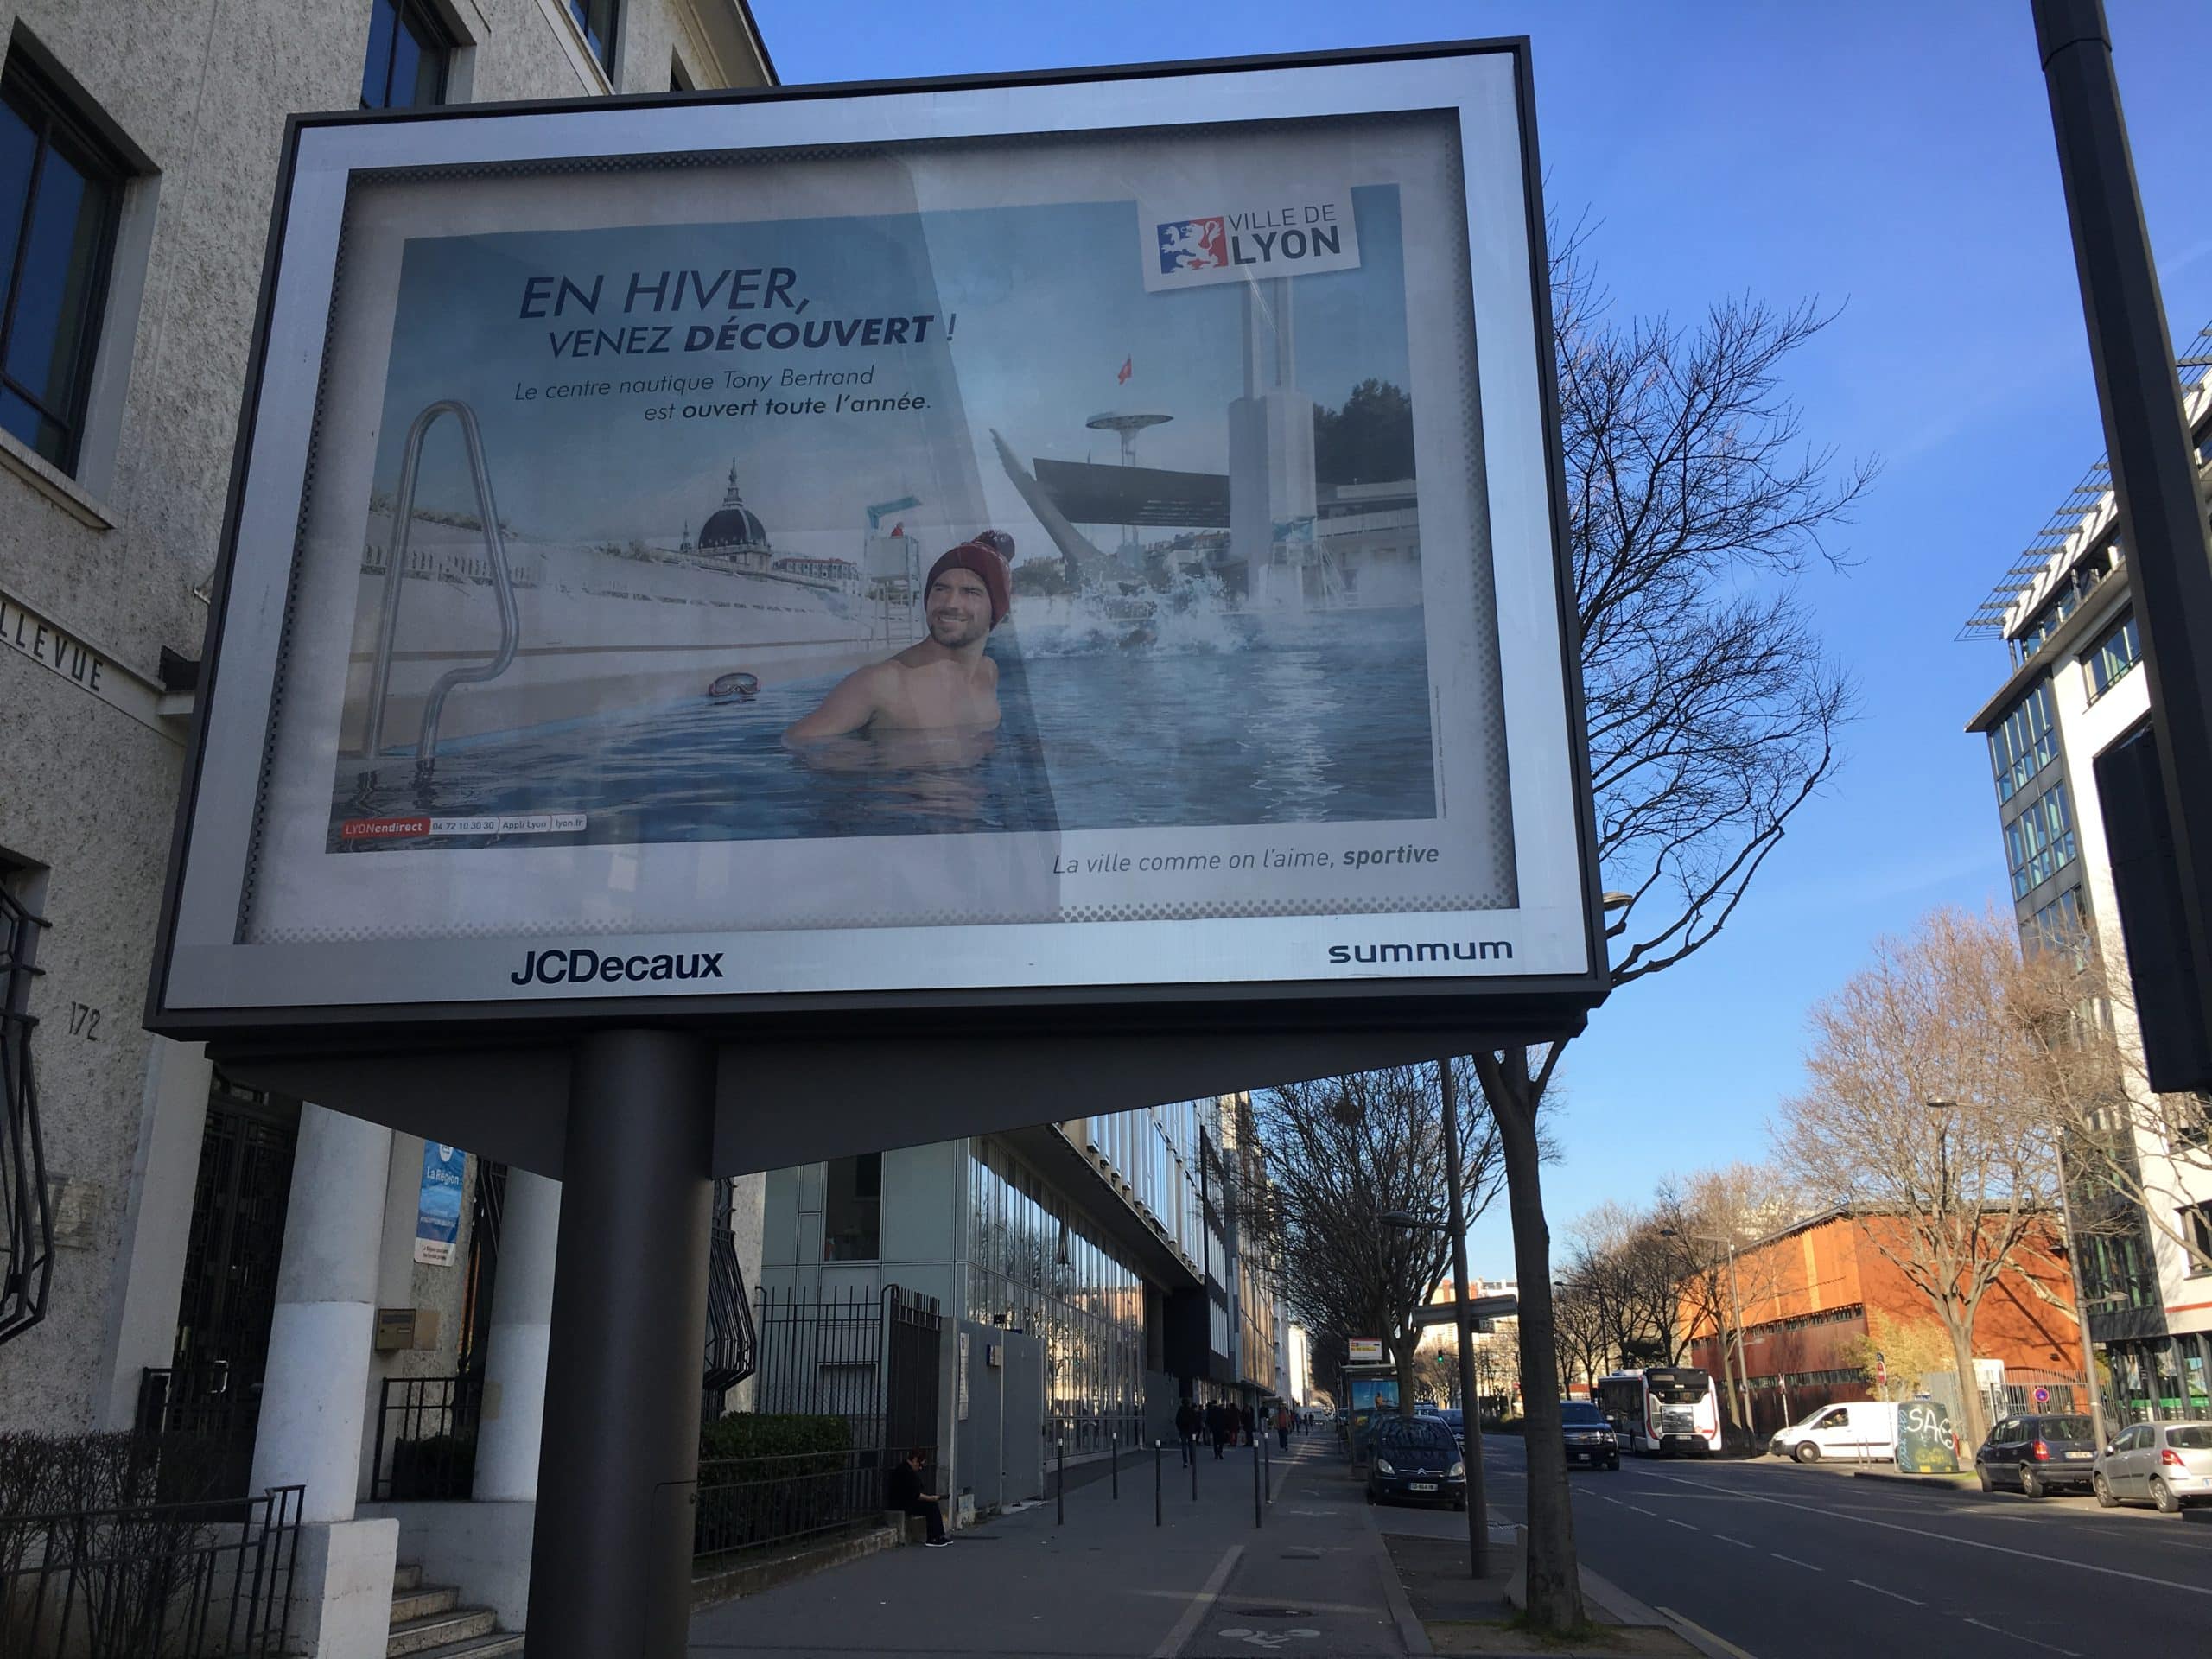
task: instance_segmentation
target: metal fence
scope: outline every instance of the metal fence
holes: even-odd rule
[[[879,1518],[884,1509],[884,1478],[912,1450],[936,1458],[944,1320],[936,1300],[895,1287],[828,1290],[761,1288],[756,1314],[755,1412],[761,1414],[836,1417],[848,1426],[849,1449],[706,1460],[701,1464],[696,1544],[702,1560],[793,1543]],[[937,1471],[925,1465],[925,1490]]]
[[[450,1376],[385,1378],[380,1387],[371,1483],[371,1501],[421,1501],[467,1499],[471,1496],[484,1382],[481,1372]]]
[[[877,1518],[882,1511],[882,1469],[877,1452],[808,1452],[701,1462],[695,1535],[695,1554],[702,1567],[725,1565],[732,1555],[748,1550],[787,1546]]]
[[[0,1517],[0,1653],[16,1659],[260,1659],[285,1651],[303,1487],[273,1488],[257,1497]]]

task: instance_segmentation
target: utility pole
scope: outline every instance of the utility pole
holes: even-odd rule
[[[1729,1271],[1732,1309],[1736,1327],[1737,1365],[1741,1423],[1747,1435],[1753,1433],[1748,1386],[1748,1365],[1745,1330],[1738,1281],[1735,1239],[1732,1232],[1726,1238]]]
[[[2111,41],[2101,0],[2031,0],[2037,44],[2046,82],[2113,480],[2120,508],[2184,925],[2183,947],[2194,961],[2201,1030],[2212,1033],[2212,963],[2206,959],[2212,926],[2212,552],[2207,552],[2205,512],[2112,61]],[[2162,1082],[2161,1088],[2202,1087],[2212,1078]]]
[[[1463,1459],[1465,1463],[1471,1577],[1480,1580],[1488,1571],[1488,1527],[1484,1494],[1481,1409],[1474,1382],[1470,1283],[1465,1238],[1466,1231],[1455,1084],[1449,1058],[1437,1062],[1441,1102],[1444,1151],[1446,1161],[1448,1209],[1454,1274],[1454,1300],[1459,1389],[1462,1397]]]

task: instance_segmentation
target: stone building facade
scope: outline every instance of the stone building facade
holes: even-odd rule
[[[346,1236],[335,1210],[359,1207],[369,1259],[325,1264],[380,1309],[416,1311],[404,1344],[375,1349],[353,1432],[323,1435],[347,1511],[372,1491],[376,1405],[386,1378],[454,1376],[499,1321],[475,1226],[499,1208],[479,1159],[467,1158],[452,1261],[424,1262],[416,1246],[423,1143],[230,1085],[197,1049],[140,1030],[287,115],[297,111],[771,85],[774,72],[744,0],[0,0],[0,217],[10,251],[0,332],[0,879],[17,918],[0,953],[34,944],[37,973],[7,1030],[11,1058],[28,1047],[36,1088],[49,1205],[30,1205],[31,1238],[54,1237],[43,1318],[0,1345],[0,1428],[55,1433],[130,1429],[194,1406],[243,1437],[235,1455],[259,1478],[302,1478],[273,1463],[270,1421],[289,1408],[264,1389],[272,1321],[289,1282],[314,1305],[322,1245]],[[550,1275],[543,1183],[518,1174],[507,1189],[509,1284]],[[758,1269],[759,1179],[739,1191],[732,1217],[749,1277]],[[539,1230],[543,1269],[514,1261],[518,1223]],[[344,1169],[344,1203],[308,1184],[315,1167]],[[535,1452],[505,1481],[527,1494]]]

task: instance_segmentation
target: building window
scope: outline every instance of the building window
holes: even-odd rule
[[[2076,841],[2065,783],[2062,779],[2029,805],[2019,817],[2005,826],[2005,833],[2014,898],[2022,898],[2075,857]]]
[[[369,109],[431,107],[444,102],[454,45],[445,29],[423,0],[371,0],[371,28],[361,86],[361,108]]]
[[[74,472],[126,168],[41,76],[11,54],[0,79],[0,425],[63,472]]]
[[[2036,911],[2023,931],[2023,944],[2027,950],[2059,949],[2069,953],[2078,970],[2088,966],[2088,940],[2082,887],[2078,885],[2069,887]]]
[[[881,1154],[872,1153],[830,1160],[826,1166],[827,1186],[824,1210],[824,1260],[842,1262],[874,1261],[880,1256]]]
[[[2090,684],[2090,700],[2094,702],[2134,667],[2140,658],[2140,645],[2136,620],[2131,608],[2097,641],[2085,658]]]
[[[2056,756],[2058,747],[2050,683],[2046,679],[2026,694],[1988,734],[1999,804],[2006,802]]]
[[[613,73],[613,57],[619,13],[619,0],[567,0],[569,11],[593,53],[611,79]]]
[[[2183,1209],[2177,1213],[2183,1236],[2189,1241],[2189,1251],[2184,1270],[2192,1276],[2212,1274],[2212,1203],[2201,1203]]]
[[[2087,555],[2056,584],[2053,593],[2012,641],[2015,662],[2024,664],[2043,648],[2067,619],[2077,611],[2089,593],[2111,572],[2113,556],[2121,550],[2114,542]]]

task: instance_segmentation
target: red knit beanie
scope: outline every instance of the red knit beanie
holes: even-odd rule
[[[1011,606],[1010,574],[1007,563],[994,550],[974,540],[958,545],[944,553],[931,568],[925,587],[925,603],[928,589],[947,569],[965,569],[976,575],[985,585],[992,607],[992,624],[995,628],[1007,617]]]

